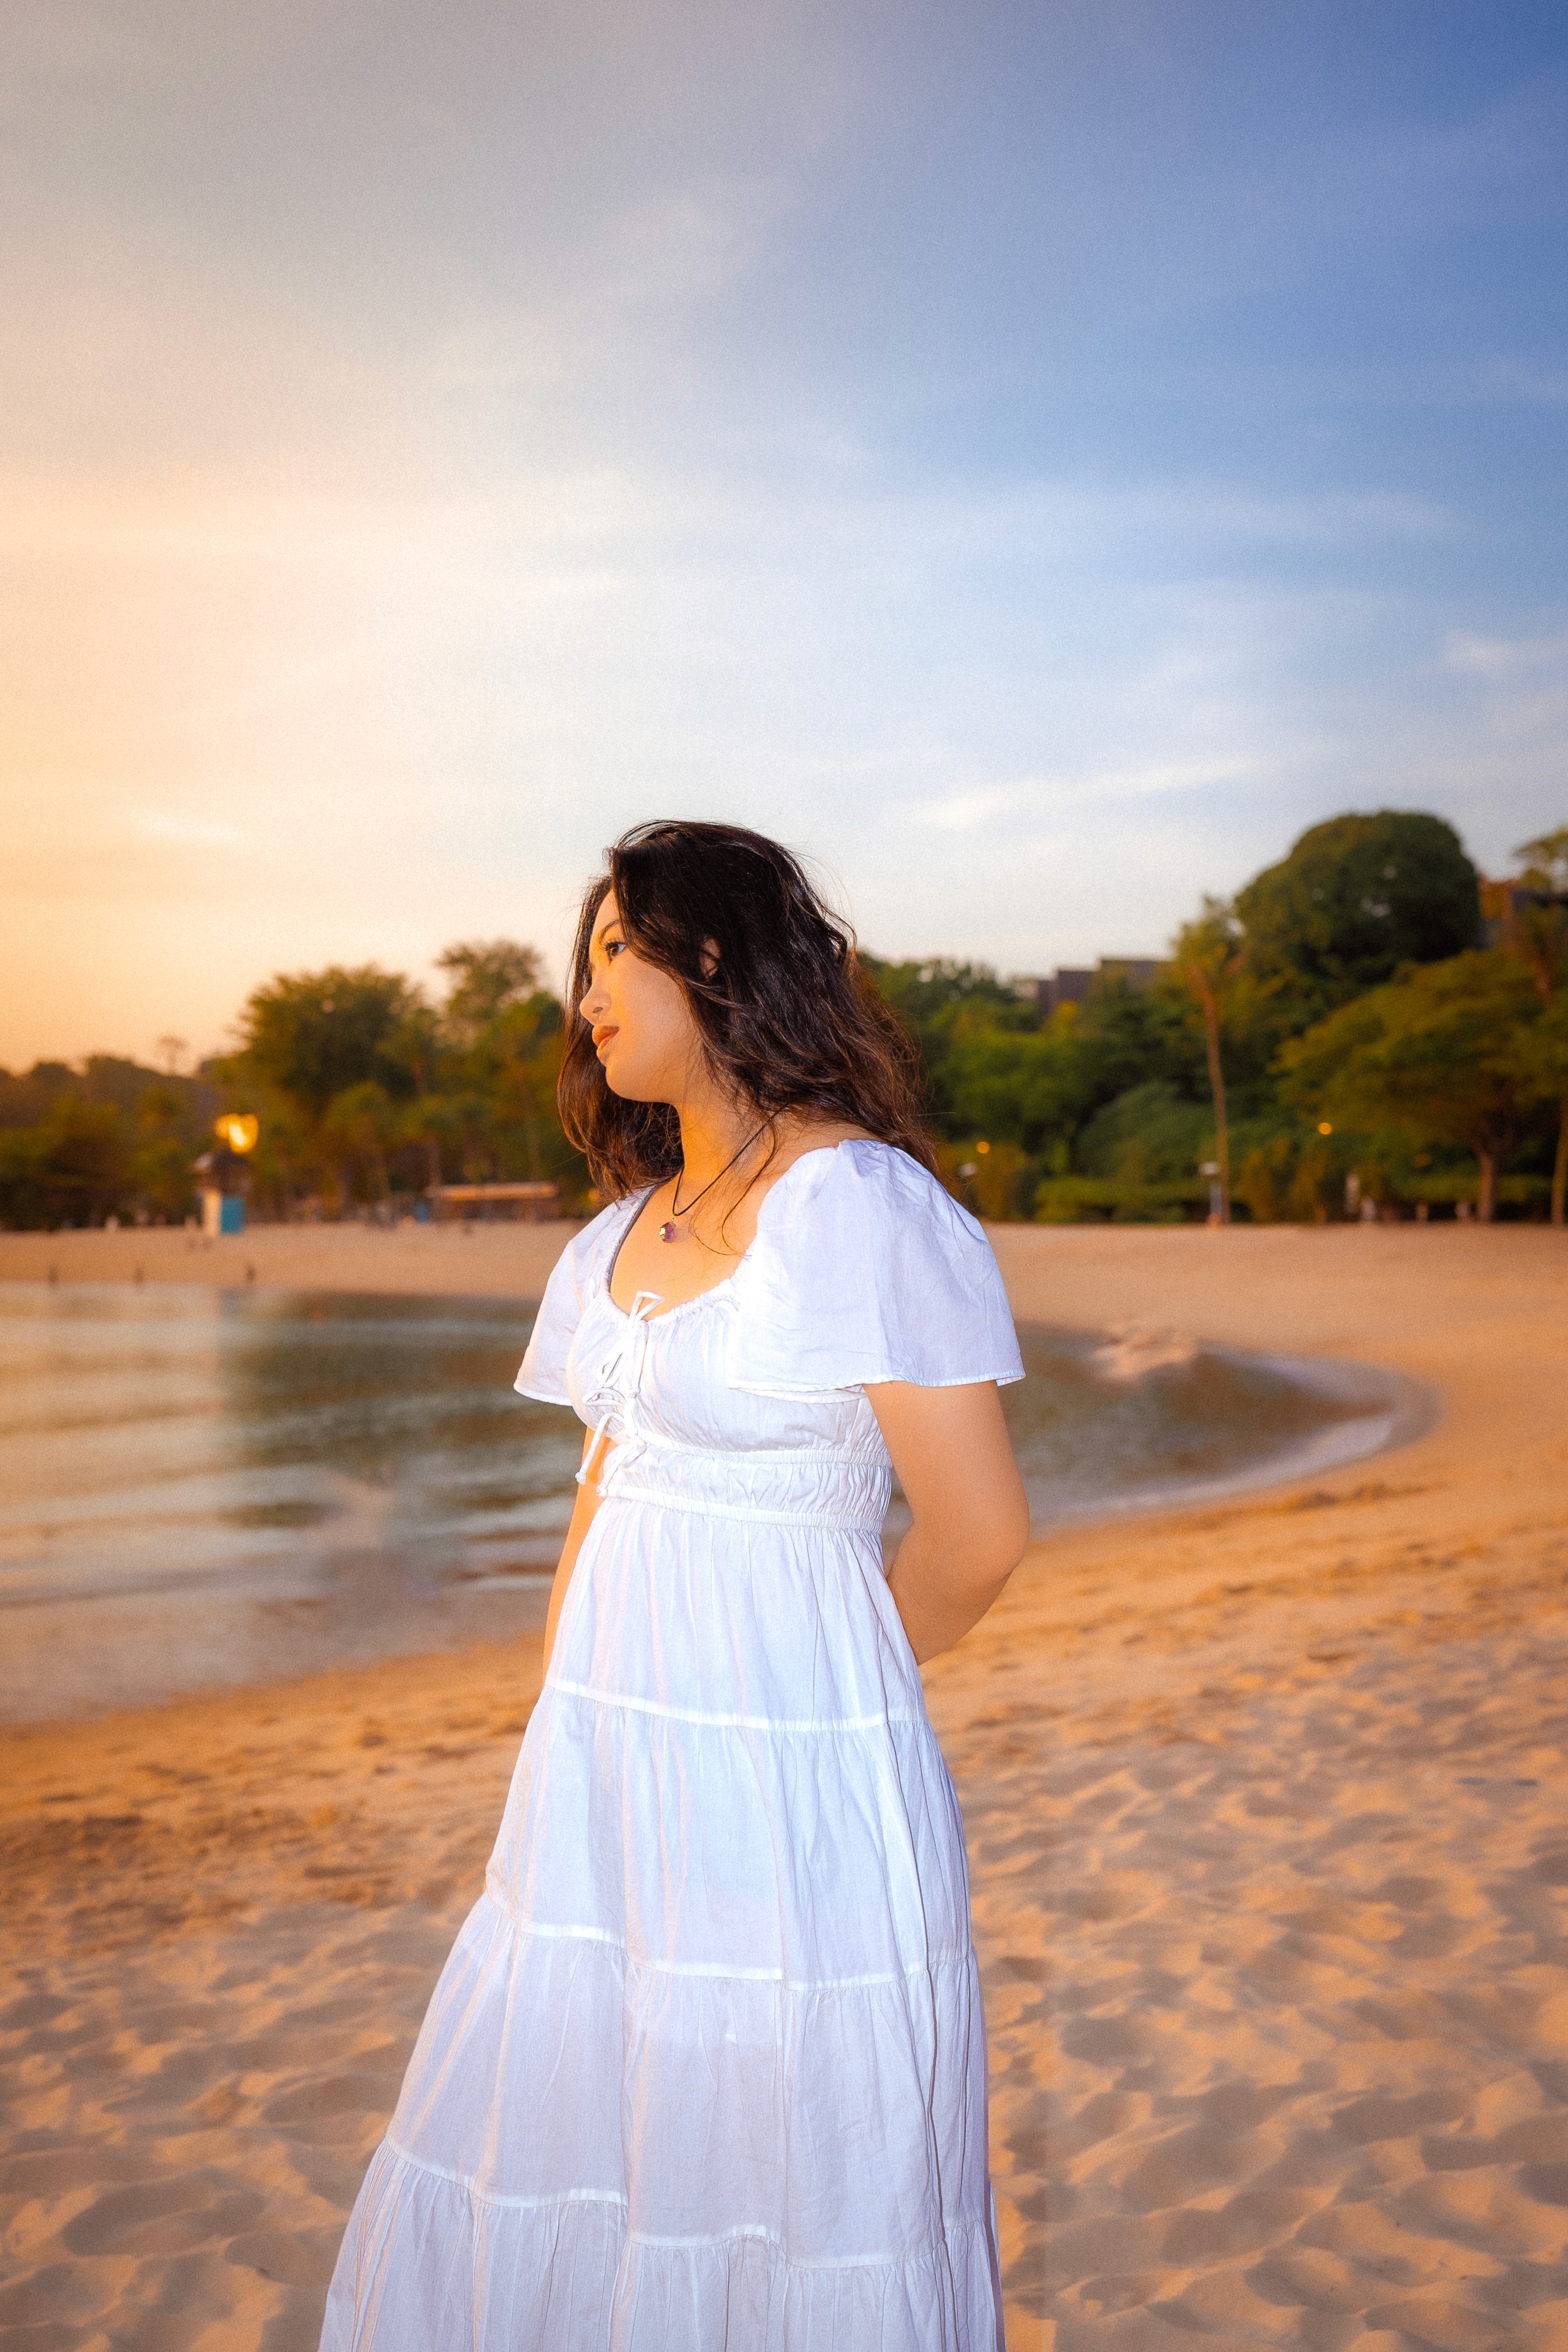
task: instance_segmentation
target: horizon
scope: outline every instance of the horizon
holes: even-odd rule
[[[0,1076],[26,1078],[34,1069],[51,1066],[77,1067],[84,1074],[89,1061],[124,1062],[163,1076],[204,1079],[212,1064],[222,1061],[236,1050],[240,1020],[252,994],[279,980],[306,975],[275,971],[256,982],[237,1005],[227,1037],[206,1048],[198,1048],[172,1031],[162,1034],[148,1054],[122,1053],[99,1046],[86,1048],[72,1055],[35,1056],[32,1063],[13,1067],[0,1060]],[[1009,971],[994,963],[983,951],[966,956],[921,955],[884,957],[874,944],[857,940],[860,953],[876,962],[934,967],[945,963],[990,975],[1001,984],[1025,990],[1062,975],[1147,961],[1169,967],[1174,939],[1145,956],[1105,947],[1091,952],[1075,964],[1062,963],[1035,971]],[[422,971],[402,974],[437,1010],[444,995],[455,982],[442,976],[437,960],[444,950],[437,950]],[[565,1002],[565,981],[561,974],[541,966],[538,987]],[[316,970],[350,969],[344,958],[329,954]],[[1503,878],[1476,867],[1481,886]],[[165,1049],[173,1045],[183,1049],[172,1066]]]
[[[1568,23],[1538,6],[1277,12],[1138,0],[947,17],[936,11],[534,8],[505,20],[462,2],[434,26],[351,3],[326,23],[294,4],[217,22],[174,0],[31,0],[15,17],[3,269],[8,308],[5,614],[12,685],[0,737],[9,820],[0,941],[0,1065],[113,1053],[153,1065],[160,1034],[188,1031],[193,1059],[220,1050],[247,992],[273,973],[374,961],[423,982],[449,940],[504,935],[534,942],[557,986],[575,897],[606,841],[651,813],[732,817],[801,847],[873,952],[988,961],[1007,974],[1161,952],[1176,926],[1342,809],[1425,808],[1450,819],[1483,872],[1509,872],[1515,844],[1568,820],[1568,584],[1557,514],[1567,397]]]

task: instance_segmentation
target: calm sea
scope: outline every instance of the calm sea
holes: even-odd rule
[[[541,1621],[549,1574],[570,1507],[581,1430],[567,1412],[518,1398],[510,1386],[531,1326],[531,1309],[505,1301],[5,1285],[0,1299],[0,1717],[36,1717],[512,1633]],[[1421,1405],[1385,1375],[1360,1368],[1245,1357],[1153,1331],[1124,1330],[1101,1338],[1040,1328],[1021,1335],[1030,1378],[1004,1393],[1034,1512],[1040,1522],[1207,1495],[1327,1466],[1396,1441]]]

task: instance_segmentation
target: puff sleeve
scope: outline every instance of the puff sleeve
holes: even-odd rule
[[[608,1251],[612,1251],[623,1219],[624,1204],[619,1202],[603,1211],[572,1240],[552,1268],[514,1388],[523,1395],[557,1404],[572,1405],[567,1377],[570,1354],[594,1275]]]
[[[1021,1379],[1024,1370],[1000,1275],[984,1230],[915,1160],[890,1145],[856,1140],[803,1156],[766,1199],[738,1292],[728,1367],[730,1386],[760,1394],[804,1398],[887,1381],[937,1387]]]

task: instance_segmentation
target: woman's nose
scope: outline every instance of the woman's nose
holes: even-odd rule
[[[601,974],[593,978],[586,993],[580,1001],[580,1010],[583,1017],[591,1023],[598,1019],[608,1007],[608,999]]]

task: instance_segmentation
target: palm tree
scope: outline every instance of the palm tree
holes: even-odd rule
[[[1202,1017],[1216,1128],[1216,1161],[1218,1171],[1220,1223],[1230,1222],[1230,1168],[1226,1096],[1221,1053],[1221,1030],[1228,994],[1242,969],[1239,925],[1228,901],[1206,896],[1202,917],[1182,928],[1172,945],[1179,971],[1197,1000]]]

